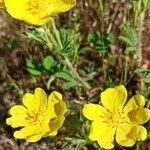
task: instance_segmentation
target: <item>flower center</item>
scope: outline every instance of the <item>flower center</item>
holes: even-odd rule
[[[45,11],[46,8],[49,4],[49,2],[45,0],[40,1],[42,0],[28,0],[27,3],[27,11],[28,11],[33,14],[33,15],[42,12],[40,11]]]
[[[45,114],[43,113],[45,112],[41,111],[37,113],[31,112],[33,113],[30,112],[28,120],[29,120],[29,123],[33,123],[38,124],[36,123],[41,124],[45,122],[45,121],[49,121],[49,117]]]
[[[112,124],[112,126],[118,126],[118,124],[125,122],[125,114],[123,112],[117,111],[115,112],[109,112],[107,116],[107,122],[110,124]]]

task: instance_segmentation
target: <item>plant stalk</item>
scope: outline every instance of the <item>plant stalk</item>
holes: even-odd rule
[[[124,81],[126,84],[127,79],[128,69],[128,55],[126,53],[125,60],[125,64],[124,77]]]
[[[145,13],[145,11],[141,12],[141,13],[139,17],[139,21],[138,25],[139,23],[138,28],[138,41],[136,54],[137,56],[137,67],[141,68],[143,58],[142,53],[142,48],[143,36],[143,32],[142,34],[143,30],[143,28]],[[143,74],[141,72],[139,75],[141,87],[141,90],[144,91],[145,87],[145,83],[143,78]]]
[[[143,39],[142,35],[143,27],[144,16],[146,16],[144,14],[146,13],[142,12],[139,18],[139,23],[138,30],[139,28],[138,33],[138,42],[136,54],[137,56],[137,63],[138,67],[140,67],[142,62],[142,40],[143,42],[142,38]]]
[[[80,77],[76,70],[76,68],[75,70],[71,63],[69,59],[67,58],[65,58],[65,61],[68,67],[78,80],[83,86],[85,89],[90,90],[91,88],[89,84],[82,78]]]

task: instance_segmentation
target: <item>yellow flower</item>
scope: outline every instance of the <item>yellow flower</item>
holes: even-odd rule
[[[55,136],[56,135],[58,130],[62,125],[65,119],[64,115],[66,111],[66,107],[65,103],[62,99],[62,95],[59,93],[55,91],[50,94],[48,98],[47,97],[46,93],[40,88],[36,88],[34,94],[26,93],[23,97],[23,102],[24,106],[20,105],[16,105],[14,106],[10,109],[10,113],[11,117],[6,120],[7,125],[11,125],[14,128],[23,127],[19,131],[15,131],[14,133],[14,137],[18,139],[25,139],[29,142],[35,142],[39,140],[43,137],[51,136]]]
[[[120,85],[115,88],[109,88],[103,92],[101,94],[101,101],[102,105],[94,104],[86,104],[83,109],[83,115],[88,119],[92,121],[89,138],[94,141],[97,141],[100,146],[106,149],[110,149],[114,147],[114,139],[115,141],[115,138],[117,143],[123,146],[129,147],[134,145],[136,141],[145,140],[147,136],[147,132],[145,128],[141,125],[148,121],[150,117],[150,110],[145,108],[143,108],[145,104],[145,100],[143,96],[141,95],[136,95],[134,96],[126,103],[127,96],[127,92],[124,86]]]
[[[51,18],[53,16],[59,13],[61,13],[67,11],[76,5],[76,0],[4,0],[4,4],[7,11],[12,17],[18,19],[18,20],[22,20],[30,24],[37,25],[42,25],[48,22]]]

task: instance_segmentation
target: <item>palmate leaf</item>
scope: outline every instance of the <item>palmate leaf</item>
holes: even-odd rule
[[[125,53],[129,53],[128,54],[135,51],[137,47],[137,43],[138,39],[137,38],[137,34],[135,30],[134,31],[134,27],[133,29],[129,24],[130,23],[125,23],[123,26],[123,35],[118,38],[126,45],[126,48]]]
[[[54,75],[58,78],[59,78],[63,79],[67,81],[72,81],[72,79],[71,75],[66,72],[60,71],[62,72],[58,72]]]
[[[113,33],[111,32],[108,34],[102,35],[101,36],[99,32],[90,32],[88,35],[87,40],[89,43],[91,47],[95,47],[95,48],[98,52],[103,54],[107,52],[108,52],[109,46],[109,45],[114,43],[115,41],[115,37]]]
[[[76,58],[78,56],[78,52],[80,45],[80,38],[79,33],[77,33],[74,31],[70,29],[71,30],[69,30],[62,28],[59,30],[60,35],[60,39],[63,47],[60,51],[61,54],[64,55],[68,55],[69,57]]]
[[[46,43],[47,41],[46,35],[44,29],[42,28],[32,28],[27,31],[29,32],[24,33],[29,37],[27,38],[33,39],[39,42]]]
[[[125,44],[128,46],[132,46],[132,42],[130,41],[131,40],[123,36],[120,36],[120,40]]]
[[[74,81],[74,79],[68,72],[62,71],[60,72],[58,72],[54,75],[58,78],[60,78],[70,82]]]
[[[72,87],[76,86],[77,84],[78,86],[78,83],[74,78],[69,72],[61,71],[62,72],[57,72],[55,75],[56,78],[59,78],[67,81],[65,84],[64,82],[63,89],[67,89],[66,90],[71,88]]]
[[[143,74],[143,76],[145,83],[146,83],[150,84],[150,69],[147,69],[139,68],[134,71],[134,72],[138,74]]]
[[[41,71],[35,62],[31,59],[27,59],[26,63],[27,67],[27,71],[32,75],[34,76],[38,76],[41,75]]]

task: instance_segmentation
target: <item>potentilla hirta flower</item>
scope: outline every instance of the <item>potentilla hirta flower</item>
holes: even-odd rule
[[[136,141],[141,141],[145,140],[147,136],[147,132],[146,129],[141,125],[143,124],[149,120],[150,116],[150,110],[146,108],[143,108],[145,104],[145,100],[143,96],[141,95],[136,95],[130,98],[131,99],[127,102],[126,103],[127,96],[127,92],[124,86],[122,85],[121,85],[114,88],[109,88],[103,92],[101,94],[101,101],[102,105],[96,104],[86,104],[83,109],[83,115],[88,119],[92,121],[89,138],[94,141],[97,141],[100,146],[106,149],[110,149],[114,147],[114,139],[120,146],[130,147],[134,145]]]
[[[30,24],[37,25],[41,25],[45,24],[50,21],[51,17],[57,14],[67,11],[76,5],[76,0],[3,0],[4,2],[4,6],[9,14],[14,18],[19,19],[17,20],[22,20]]]
[[[14,137],[17,139],[25,139],[29,142],[35,142],[39,140],[43,137],[51,136],[55,136],[57,134],[58,130],[62,125],[64,121],[65,118],[66,106],[65,102],[62,99],[62,95],[59,93],[55,91],[53,92],[47,97],[46,93],[40,88],[36,88],[34,94],[26,93],[23,97],[23,105],[16,105],[14,106],[10,109],[10,113],[11,117],[6,120],[7,125],[11,125],[14,129],[15,128],[21,127],[21,129],[17,131],[14,132]]]

